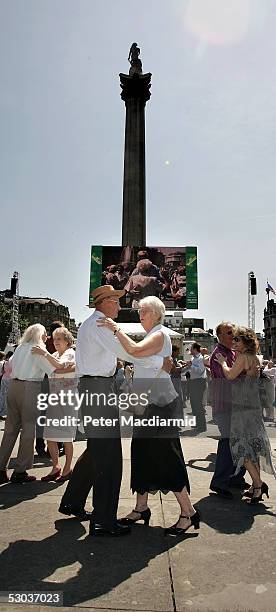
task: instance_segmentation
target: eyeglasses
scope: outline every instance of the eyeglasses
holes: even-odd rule
[[[236,342],[238,342],[242,340],[242,338],[238,336],[234,336],[236,337],[233,337],[233,340]]]
[[[233,331],[232,330],[228,330],[230,331],[222,332],[224,335],[228,335],[229,336],[233,335]]]

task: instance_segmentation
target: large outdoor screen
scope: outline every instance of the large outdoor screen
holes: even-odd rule
[[[175,310],[198,309],[197,248],[193,246],[185,247],[165,247],[91,246],[91,260],[89,305],[93,307],[92,291],[98,286],[107,284],[111,285],[116,289],[124,289],[126,293],[120,302],[122,308],[133,309],[137,308],[139,300],[153,294],[163,300],[166,310]]]

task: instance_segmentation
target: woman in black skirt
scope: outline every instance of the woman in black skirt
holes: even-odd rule
[[[151,512],[148,506],[148,494],[160,491],[164,493],[173,492],[180,506],[180,516],[177,522],[171,527],[166,529],[166,533],[179,536],[192,526],[197,530],[200,525],[199,514],[192,505],[189,497],[190,489],[188,477],[177,428],[168,424],[168,419],[176,418],[177,395],[169,374],[162,370],[157,371],[134,364],[134,391],[140,393],[151,388],[150,403],[141,416],[145,419],[151,419],[152,426],[134,428],[131,449],[131,485],[132,491],[137,493],[137,499],[135,509],[123,520],[128,523],[134,523],[142,519],[145,524],[149,524]],[[155,296],[143,298],[139,303],[140,321],[147,334],[143,340],[137,343],[132,340],[120,329],[118,324],[111,319],[99,319],[98,325],[103,325],[112,330],[126,351],[134,357],[148,357],[156,354],[165,357],[170,356],[172,351],[171,342],[167,328],[162,325],[165,314],[165,308],[163,302]],[[161,418],[163,422],[159,425]]]

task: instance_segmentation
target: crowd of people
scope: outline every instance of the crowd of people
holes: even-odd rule
[[[119,264],[114,264],[107,266],[102,275],[102,285],[107,284],[112,286],[116,290],[126,290],[121,303],[124,307],[130,304],[134,309],[140,300],[148,296],[157,296],[161,301],[174,300],[176,307],[182,308],[186,308],[186,269],[184,260],[177,265],[167,264],[160,266],[155,265],[150,259],[147,251],[139,251],[137,255],[137,260],[136,264],[127,263]]]
[[[59,507],[61,513],[90,521],[90,534],[94,536],[120,536],[130,533],[132,524],[142,519],[146,525],[150,520],[149,494],[172,491],[179,505],[179,519],[165,531],[169,535],[180,536],[190,528],[200,529],[200,514],[191,501],[191,489],[182,448],[178,419],[184,416],[188,398],[195,425],[190,429],[196,436],[207,430],[206,404],[212,403],[212,421],[218,426],[219,436],[215,469],[210,485],[210,491],[226,499],[233,498],[232,487],[240,488],[248,504],[256,504],[269,494],[268,485],[262,478],[262,471],[276,476],[261,406],[263,367],[258,354],[258,343],[255,333],[250,329],[227,322],[220,323],[216,330],[218,342],[211,356],[196,342],[192,345],[189,360],[179,358],[178,347],[172,347],[169,331],[163,324],[165,315],[165,305],[157,296],[147,296],[139,300],[138,309],[145,336],[140,342],[136,342],[123,332],[116,320],[125,291],[106,283],[93,291],[95,311],[79,328],[75,351],[73,335],[59,322],[54,322],[49,338],[43,325],[35,324],[27,329],[13,355],[3,359],[0,404],[5,420],[5,428],[0,449],[0,483],[25,483],[37,479],[27,471],[32,468],[35,442],[47,440],[48,453],[52,463],[51,471],[40,480],[68,483]],[[125,518],[117,519],[117,513],[122,473],[122,457],[119,404],[106,398],[116,398],[123,389],[138,398],[133,411],[136,415],[131,444],[131,491],[136,494],[136,506]],[[57,399],[53,405],[48,401],[44,431],[38,427],[38,397],[51,395]],[[73,446],[79,427],[87,440],[87,447],[72,469]],[[76,419],[76,405],[61,401],[61,394],[70,391],[73,396],[79,394],[83,401],[81,408],[82,420]],[[20,433],[19,447],[13,473],[8,477],[8,465],[16,440]],[[84,504],[93,488],[93,512],[87,512]],[[60,463],[60,444],[64,444],[65,462],[62,470]],[[270,362],[264,369],[270,373],[274,366]],[[246,471],[251,478],[250,484],[245,481]],[[96,392],[99,401],[90,403]],[[142,401],[146,392],[148,401]]]

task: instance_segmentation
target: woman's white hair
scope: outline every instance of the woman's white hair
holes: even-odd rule
[[[42,337],[46,332],[46,330],[44,326],[38,323],[30,326],[26,329],[22,337],[19,342],[20,345],[27,343],[29,343],[40,346],[44,347],[44,343],[42,339]]]
[[[138,306],[140,308],[147,308],[156,314],[157,322],[163,324],[165,317],[165,307],[162,301],[158,298],[154,296],[149,296],[140,300]]]

